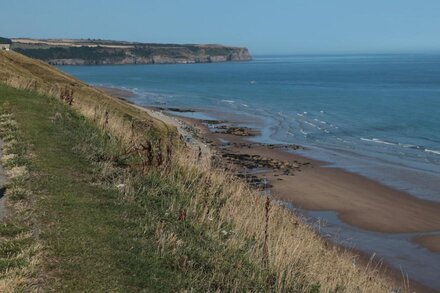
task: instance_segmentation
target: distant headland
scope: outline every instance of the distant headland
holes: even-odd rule
[[[181,64],[222,62],[233,61],[247,61],[252,59],[252,58],[247,48],[208,44],[204,45],[198,44],[166,44],[144,43],[104,40],[88,39],[45,39],[13,38],[11,48],[12,49],[27,56],[45,61],[53,65],[94,65],[117,64]]]

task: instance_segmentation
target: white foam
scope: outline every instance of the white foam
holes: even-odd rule
[[[220,100],[223,102],[233,104],[231,103],[235,103],[235,101],[231,100]]]
[[[363,137],[359,138],[364,141],[372,142],[382,144],[391,145],[395,145],[397,144],[393,143],[385,141],[375,138],[370,139],[366,138],[361,138]]]
[[[440,155],[440,150],[437,150],[425,149],[425,152],[431,153],[435,154]]]
[[[313,120],[319,123],[327,125],[328,123],[322,120],[320,120],[316,118],[314,119]]]
[[[405,148],[419,148],[419,146],[410,144],[405,144],[399,143],[399,145]]]
[[[307,121],[305,121],[303,122],[315,128],[316,128],[318,127],[314,124]]]

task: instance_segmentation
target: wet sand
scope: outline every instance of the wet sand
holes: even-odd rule
[[[246,148],[231,148],[230,151],[238,153],[244,153],[272,158],[291,163],[300,162],[311,162],[289,175],[279,174],[276,170],[264,174],[272,182],[274,195],[279,198],[294,203],[296,207],[308,210],[337,211],[340,219],[349,224],[368,230],[387,233],[399,233],[426,232],[440,230],[440,204],[421,200],[404,193],[385,186],[361,176],[334,168],[324,168],[322,163],[310,160],[296,155],[290,154],[283,150],[277,149],[271,149],[265,146]]]
[[[203,135],[208,137],[219,147],[222,154],[245,154],[278,161],[289,163],[293,168],[287,175],[283,170],[271,169],[266,172],[262,172],[258,175],[269,179],[272,186],[273,195],[279,199],[291,202],[298,208],[317,211],[337,211],[340,219],[347,223],[367,230],[388,233],[406,233],[440,231],[440,203],[419,199],[401,191],[386,186],[362,176],[336,168],[327,167],[325,162],[315,161],[295,153],[295,148],[251,143],[242,137],[220,133],[212,133],[202,124],[194,120],[185,118],[198,127],[203,129]],[[228,141],[229,145],[220,142]]]
[[[418,236],[413,239],[413,242],[422,246],[426,248],[430,251],[434,253],[440,253],[440,235],[435,235],[429,236]]]

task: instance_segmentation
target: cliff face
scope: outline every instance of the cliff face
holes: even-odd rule
[[[233,47],[218,45],[186,45],[164,44],[150,44],[107,41],[81,40],[44,40],[22,39],[13,39],[12,49],[30,57],[42,60],[54,65],[81,65],[122,64],[170,64],[174,63],[181,64],[222,62],[233,61],[247,61],[252,59],[247,48]]]

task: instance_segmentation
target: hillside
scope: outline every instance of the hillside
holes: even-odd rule
[[[218,45],[202,45],[190,44],[186,45],[172,44],[154,44],[99,40],[45,39],[23,39],[12,39],[12,49],[27,56],[45,61],[52,65],[115,64],[164,64],[177,63],[181,64],[194,63],[203,63],[237,61],[246,61],[252,59],[247,49],[243,48]]]
[[[262,196],[240,180],[223,170],[212,167],[209,158],[200,158],[179,141],[175,128],[153,117],[148,113],[104,94],[40,61],[31,59],[15,52],[0,52],[0,135],[4,142],[2,162],[12,179],[5,196],[11,215],[0,224],[0,292],[158,292],[192,291],[197,292],[229,291],[286,292],[391,292],[393,286],[377,266],[352,265],[355,255],[327,243],[290,211]]]

